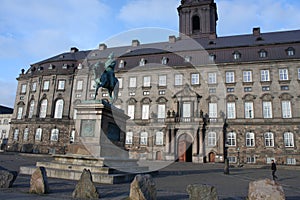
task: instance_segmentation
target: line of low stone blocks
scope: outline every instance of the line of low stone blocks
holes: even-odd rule
[[[267,178],[262,180],[254,181],[249,183],[248,200],[285,200],[285,195],[282,186],[276,182]],[[156,185],[151,175],[147,174],[142,175],[136,175],[130,186],[130,194],[128,198],[122,200],[156,200],[157,196]],[[101,198],[93,182],[92,177],[90,170],[84,169],[72,195],[73,198],[82,199],[97,199]],[[213,186],[196,184],[192,184],[187,186],[187,191],[189,194],[189,200],[217,200],[218,198],[217,189]],[[31,176],[29,193],[36,194],[45,194],[49,193],[49,184],[48,184],[46,171],[44,167],[38,167],[35,171]],[[0,188],[11,188],[17,176],[17,172],[12,172],[5,170],[0,170]]]

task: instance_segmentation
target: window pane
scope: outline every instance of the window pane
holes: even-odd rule
[[[63,113],[64,101],[61,99],[60,99],[56,101],[55,107],[55,111],[54,118],[59,119],[61,119],[63,115]]]
[[[127,132],[126,135],[126,139],[125,143],[128,144],[132,144],[133,140],[133,132]]]
[[[269,70],[261,70],[261,81],[270,81],[269,72]]]
[[[18,119],[22,119],[23,111],[23,107],[18,107],[17,118]]]
[[[245,118],[254,118],[254,117],[253,102],[245,102]]]
[[[42,135],[42,130],[43,129],[40,128],[36,129],[35,140],[37,141],[41,141]]]
[[[284,141],[285,147],[294,147],[294,138],[293,133],[287,132],[288,133],[284,133]]]
[[[214,132],[209,132],[208,135],[208,146],[215,146],[216,144],[216,133]]]
[[[191,104],[189,103],[183,103],[183,116],[181,117],[186,118],[190,118],[191,116]]]
[[[141,132],[140,143],[142,145],[147,145],[148,133],[146,132]]]
[[[197,73],[195,74],[191,74],[191,84],[194,85],[198,85],[200,83],[199,78],[199,74]]]
[[[35,103],[33,99],[30,103],[29,111],[28,118],[32,118],[33,116]]]
[[[235,103],[233,102],[229,102],[231,103],[227,103],[227,115],[228,119],[235,119],[236,118]]]
[[[249,132],[247,133],[246,134],[246,146],[251,147],[255,146],[255,140],[254,133]]]
[[[53,141],[58,141],[59,134],[59,130],[57,129],[52,129],[51,134],[50,140]]]
[[[263,117],[266,118],[272,118],[272,103],[270,102],[265,102],[267,101],[263,102]]]
[[[279,69],[279,76],[280,80],[288,80],[288,70],[286,69]]]
[[[216,84],[217,82],[217,74],[215,73],[208,73],[208,84]]]
[[[150,76],[146,76],[145,78],[144,76],[144,81],[143,86],[146,87],[150,87],[151,85],[151,77]]]
[[[234,72],[226,72],[226,83],[234,83],[235,81]]]
[[[181,74],[176,74],[175,77],[175,85],[182,85],[183,83],[183,75]]]
[[[155,141],[156,145],[163,145],[163,132],[157,132],[156,135],[156,140]]]
[[[243,82],[252,82],[252,71],[244,71],[243,74]]]
[[[291,106],[291,102],[289,101],[282,101],[282,117],[285,118],[290,118],[292,117]]]
[[[236,133],[232,132],[229,132],[227,135],[227,144],[230,146],[235,146],[236,144]]]
[[[39,117],[41,118],[45,118],[47,113],[47,105],[48,101],[45,99],[43,100],[42,100],[40,109],[40,113]]]
[[[129,83],[129,87],[134,88],[136,87],[136,77],[131,77]]]
[[[165,117],[165,112],[166,114],[165,109],[165,104],[159,104],[158,107],[158,116],[156,116],[160,119],[166,118]]]
[[[166,86],[166,75],[161,75],[163,76],[159,76],[159,86]]]
[[[64,90],[65,88],[65,81],[63,80],[59,80],[58,83],[58,90]]]
[[[147,104],[145,105],[143,105],[142,108],[142,119],[145,119],[143,120],[148,119],[149,119],[149,105]]]
[[[135,106],[133,105],[128,105],[128,112],[127,115],[131,118],[129,119],[134,119],[135,110]]]
[[[49,90],[50,81],[44,81],[43,88],[43,90]]]
[[[81,80],[77,81],[77,85],[76,89],[79,90],[83,90],[83,82],[84,81]]]
[[[217,118],[217,103],[209,103],[209,118]]]

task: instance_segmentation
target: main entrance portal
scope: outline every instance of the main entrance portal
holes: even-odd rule
[[[193,140],[190,135],[186,134],[182,134],[178,139],[178,144],[177,142],[178,148],[177,147],[178,151],[177,154],[178,156],[178,161],[181,162],[192,162],[192,146]]]

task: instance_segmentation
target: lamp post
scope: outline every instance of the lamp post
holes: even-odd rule
[[[228,123],[227,125],[227,120],[224,116],[223,134],[223,139],[224,155],[224,174],[229,174],[229,166],[228,155],[227,157],[228,153],[227,137],[227,129]]]
[[[240,166],[240,148],[238,147],[237,149],[238,153],[237,151],[238,154],[237,159],[237,164],[239,168]]]

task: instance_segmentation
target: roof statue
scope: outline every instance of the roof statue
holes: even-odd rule
[[[114,53],[112,52],[108,57],[107,62],[103,63],[99,61],[98,62],[94,64],[93,69],[95,81],[95,96],[94,98],[95,100],[98,94],[98,89],[101,87],[107,89],[109,93],[110,99],[111,104],[112,104],[117,100],[118,96],[119,88],[119,84],[118,80],[115,76],[114,70],[116,63],[115,59],[114,58]],[[104,70],[102,74],[101,73],[101,68],[102,70],[104,66]]]

